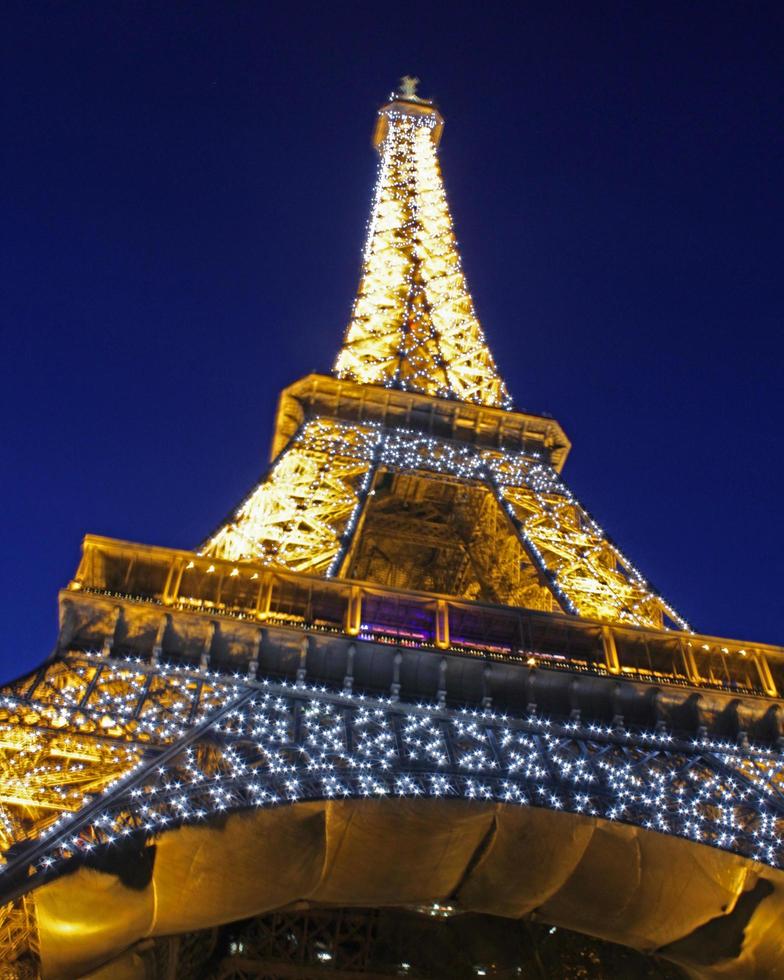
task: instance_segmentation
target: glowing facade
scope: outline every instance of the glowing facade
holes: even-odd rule
[[[432,106],[417,99],[404,101],[396,100],[381,110],[375,140],[380,156],[379,174],[365,249],[362,278],[344,343],[335,365],[336,375],[363,383],[380,384],[491,406],[509,407],[510,400],[488,348],[463,276],[436,153],[444,121]]]
[[[782,769],[784,650],[695,635],[583,508],[560,477],[570,443],[554,419],[516,412],[485,341],[461,269],[436,154],[444,120],[409,84],[379,112],[375,141],[380,165],[358,294],[333,375],[308,375],[281,393],[269,473],[200,549],[190,553],[87,536],[75,578],[60,595],[60,635],[53,660],[0,691],[0,952],[13,977],[194,976],[212,956],[215,976],[317,976],[324,963],[350,963],[342,975],[458,976],[454,967],[384,960],[377,909],[395,907],[403,917],[497,916],[517,921],[529,916],[660,954],[699,975],[769,975],[782,956],[782,939],[770,925],[784,909]],[[219,925],[252,917],[261,961],[249,961],[242,932],[221,952]],[[731,952],[699,930],[716,920],[739,934]],[[323,909],[359,905],[370,911],[341,917]]]
[[[387,584],[649,626],[688,627],[685,622],[647,583],[559,479],[569,442],[557,425],[542,438],[540,420],[514,412],[477,319],[460,264],[436,153],[444,121],[430,104],[413,96],[395,99],[380,110],[375,138],[380,164],[357,299],[335,367],[335,377],[354,383],[338,386],[334,401],[302,416],[299,427],[274,462],[268,476],[206,544],[202,553],[234,561],[259,561],[297,571],[381,581]],[[418,400],[419,416],[438,410],[453,417],[444,435],[434,435],[432,423],[407,426],[404,412],[387,413],[380,424],[363,409],[370,385],[430,397]],[[506,410],[499,446],[482,446],[483,408]],[[502,448],[511,433],[537,429],[539,438],[516,439],[513,449]],[[356,408],[347,416],[347,402]]]

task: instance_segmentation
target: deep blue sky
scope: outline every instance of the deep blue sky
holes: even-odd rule
[[[565,474],[576,493],[648,576],[701,631],[782,643],[782,342],[784,7],[781,3],[649,2],[342,4],[70,2],[4,4],[0,26],[2,125],[0,305],[3,332],[2,627],[0,678],[16,674],[46,656],[56,635],[56,593],[75,569],[84,532],[179,547],[195,546],[250,486],[264,467],[278,389],[311,369],[329,370],[351,308],[375,171],[369,140],[376,108],[404,72],[416,73],[447,118],[441,157],[468,280],[497,361],[520,407],[555,414],[575,443]]]

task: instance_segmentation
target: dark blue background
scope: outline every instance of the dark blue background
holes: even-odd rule
[[[77,567],[80,538],[87,531],[162,545],[194,547],[254,482],[265,463],[277,391],[307,370],[329,370],[351,308],[376,168],[369,142],[376,108],[404,72],[417,73],[448,119],[441,157],[469,283],[494,353],[519,406],[556,415],[575,443],[565,474],[576,492],[645,573],[701,631],[782,643],[782,315],[784,8],[780,3],[595,2],[338,4],[75,2],[45,4],[24,0],[2,8],[1,316],[3,329],[2,636],[0,676],[15,675],[47,654],[56,634],[56,593]]]

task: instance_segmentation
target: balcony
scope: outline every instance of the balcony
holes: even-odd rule
[[[216,620],[305,629],[310,632],[332,633],[402,648],[448,651],[454,655],[602,676],[657,685],[671,685],[774,698],[784,689],[784,650],[768,645],[752,644],[681,632],[646,630],[553,613],[467,601],[448,596],[376,586],[367,582],[321,578],[250,563],[233,563],[178,550],[135,544],[87,535],[77,574],[62,595],[64,604],[75,591],[159,607],[164,613],[186,612]]]

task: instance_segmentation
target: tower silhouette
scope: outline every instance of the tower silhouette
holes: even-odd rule
[[[782,953],[775,918],[782,910],[782,649],[696,635],[582,506],[560,476],[571,444],[555,419],[516,411],[490,351],[463,275],[438,163],[443,117],[409,77],[379,112],[374,139],[380,166],[357,296],[332,374],[308,374],[280,394],[268,472],[201,547],[190,552],[86,536],[76,576],[60,594],[60,629],[55,652],[40,669],[4,687],[0,701],[0,901],[4,901],[0,949],[11,976],[251,976],[522,976],[526,958],[499,920],[544,922],[660,955],[697,975],[770,976]]]

